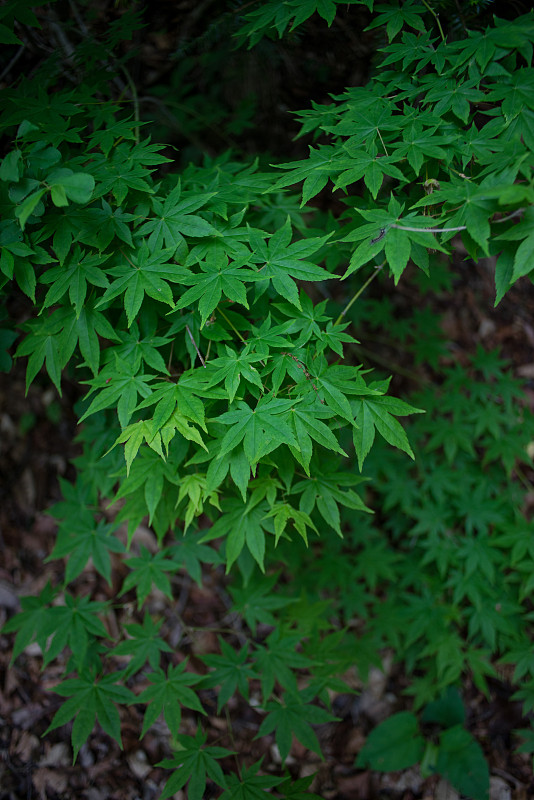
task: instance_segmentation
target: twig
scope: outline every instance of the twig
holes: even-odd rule
[[[423,3],[428,10],[434,17],[438,26],[443,43],[446,39],[439,19],[439,16],[429,4],[426,0],[422,0]]]
[[[186,329],[189,336],[198,356],[201,362],[203,367],[206,368],[206,364],[201,354],[188,325],[186,325]]]
[[[467,230],[467,225],[445,228],[425,228],[404,226],[396,224],[393,224],[388,227],[407,231],[437,233],[458,231]],[[518,216],[526,209],[521,208],[498,220],[493,221],[495,224],[502,223]],[[379,237],[371,241],[378,241],[382,236],[383,229],[381,229]]]
[[[339,324],[350,308],[353,304],[359,297],[367,287],[375,278],[383,268],[385,262],[376,267],[374,272],[361,287],[342,311],[339,316],[336,320],[334,324],[335,325]]]
[[[419,232],[439,233],[443,232],[462,231],[468,229],[465,225],[456,227],[446,228],[424,228],[403,226],[395,224],[393,224],[389,227],[406,231]]]

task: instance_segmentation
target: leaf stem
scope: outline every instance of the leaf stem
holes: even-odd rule
[[[443,42],[447,41],[446,40],[439,18],[439,16],[429,4],[426,0],[422,0],[423,4],[434,17],[440,32],[441,37]]]
[[[246,345],[247,343],[243,336],[240,333],[235,327],[231,321],[222,310],[219,306],[217,310],[229,325],[236,334],[241,341]]]
[[[336,320],[334,324],[335,325],[339,324],[350,308],[354,303],[361,295],[368,285],[372,282],[382,269],[385,262],[375,267],[375,271],[365,282],[351,299],[342,311],[339,316]]]
[[[203,368],[206,368],[206,364],[195,341],[190,329],[188,325],[186,323],[186,329],[192,343],[200,360],[202,364]]]
[[[455,227],[435,228],[409,227],[396,224],[393,224],[388,227],[406,231],[438,233],[467,230],[467,226],[464,225]],[[497,224],[505,222],[520,215],[525,209],[521,208],[498,220],[493,220],[494,224]]]

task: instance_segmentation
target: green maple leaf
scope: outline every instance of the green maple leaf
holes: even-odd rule
[[[257,500],[251,498],[246,505],[237,498],[232,498],[226,502],[223,507],[224,513],[214,524],[207,535],[202,538],[201,542],[212,540],[221,536],[225,536],[226,571],[228,572],[241,553],[245,545],[262,571],[264,571],[265,545],[265,532],[270,530],[269,524],[265,522],[265,515],[267,508],[265,503],[258,504]]]
[[[304,259],[318,251],[332,235],[303,239],[291,244],[292,234],[291,222],[289,216],[285,224],[266,243],[263,238],[251,229],[250,234],[250,244],[253,250],[251,262],[262,265],[258,274],[263,281],[271,281],[275,291],[300,310],[301,306],[295,280],[320,281],[331,278],[330,272]]]
[[[126,680],[141,669],[148,662],[154,671],[158,668],[162,652],[173,652],[171,647],[157,635],[164,621],[155,622],[149,614],[145,613],[143,624],[126,624],[124,627],[129,639],[119,643],[109,654],[118,657],[131,654],[132,658],[124,673],[124,679]]]
[[[186,660],[176,667],[169,666],[167,675],[160,669],[148,674],[150,686],[133,699],[131,703],[149,703],[144,718],[141,739],[162,712],[173,736],[178,735],[181,718],[181,707],[184,706],[205,715],[197,695],[190,687],[194,686],[201,680],[201,676],[190,672],[185,672],[187,664]]]
[[[367,26],[366,31],[375,28],[385,26],[389,42],[397,35],[404,25],[407,25],[414,28],[422,33],[426,33],[426,26],[422,17],[425,12],[423,8],[415,4],[412,0],[408,0],[402,7],[398,7],[392,8],[387,5],[379,5],[376,10],[380,12],[374,20]]]
[[[68,531],[62,528],[55,546],[47,561],[59,558],[68,557],[65,579],[66,584],[78,577],[91,557],[95,568],[111,586],[111,565],[110,552],[120,553],[125,551],[124,545],[111,533],[115,526],[110,524],[98,523],[93,519],[90,525],[83,524],[71,526]]]
[[[314,662],[297,650],[301,637],[297,635],[287,635],[278,628],[269,635],[265,642],[265,646],[258,645],[254,653],[254,664],[260,677],[263,698],[265,702],[271,695],[277,681],[283,688],[293,693],[297,691],[296,677],[291,668],[300,669],[309,669]]]
[[[205,261],[200,262],[201,273],[190,273],[182,277],[178,282],[188,285],[193,285],[184,294],[174,308],[179,309],[189,306],[198,300],[198,307],[201,317],[203,327],[219,303],[223,293],[230,300],[249,308],[244,283],[258,280],[257,273],[249,269],[244,269],[243,265],[250,259],[249,252],[239,260],[230,262],[222,246],[217,246],[209,249]]]
[[[164,246],[173,254],[181,243],[185,242],[184,236],[193,237],[220,236],[220,232],[203,218],[192,213],[205,205],[214,193],[205,193],[182,196],[181,185],[179,181],[177,186],[170,192],[163,202],[158,198],[153,198],[152,203],[156,218],[148,220],[139,230],[139,234],[143,236],[150,234],[148,241],[151,251],[159,250]]]
[[[291,347],[293,350],[303,346],[313,337],[321,337],[322,329],[319,323],[328,321],[330,318],[325,313],[326,301],[315,304],[302,289],[299,295],[300,304],[300,308],[297,309],[292,305],[285,303],[274,303],[275,308],[290,318],[290,326],[287,333],[295,333],[300,331],[300,335],[296,341],[292,343]]]
[[[326,472],[315,477],[311,480],[303,481],[295,485],[293,491],[302,493],[299,508],[308,514],[312,512],[315,506],[325,521],[341,536],[339,505],[359,511],[372,513],[359,496],[351,489],[342,492],[341,487],[353,485],[359,483],[361,479],[356,476]]]
[[[533,93],[534,89],[534,69],[529,67],[517,69],[511,74],[503,85],[499,85],[493,86],[487,97],[489,100],[499,102],[501,108],[505,118],[509,121],[513,119],[526,107],[530,109],[534,109]]]
[[[238,650],[234,650],[224,639],[219,638],[219,643],[221,650],[221,654],[212,654],[201,656],[201,660],[211,669],[210,673],[204,677],[201,686],[207,688],[220,687],[218,694],[217,709],[217,714],[237,690],[248,702],[249,694],[249,681],[258,677],[256,672],[247,662],[249,658],[248,644]]]
[[[404,451],[414,460],[414,455],[404,430],[395,417],[416,413],[424,413],[423,409],[417,409],[396,398],[381,396],[371,396],[351,401],[354,409],[356,426],[353,431],[353,439],[359,466],[361,471],[365,458],[369,452],[374,441],[376,429],[388,443]]]
[[[22,611],[14,617],[3,627],[5,633],[18,631],[12,655],[13,662],[31,641],[35,640],[41,648],[43,655],[43,667],[56,658],[66,646],[70,647],[78,667],[83,666],[89,645],[94,642],[95,637],[108,638],[107,631],[97,615],[107,610],[108,604],[104,602],[91,602],[87,597],[75,598],[65,592],[65,606],[51,606],[55,593],[49,583],[38,597],[27,597],[21,598]]]
[[[172,307],[174,303],[172,291],[168,282],[180,282],[183,277],[189,276],[189,271],[171,262],[172,250],[157,250],[152,253],[144,240],[139,248],[130,255],[126,256],[122,265],[110,269],[108,273],[116,278],[100,299],[97,306],[107,306],[116,296],[123,295],[123,302],[128,321],[128,328],[132,325],[137,316],[142,304],[145,294],[156,300]]]
[[[292,25],[292,30],[299,26],[313,14],[318,13],[330,26],[335,18],[336,12],[336,2],[333,0],[305,0],[305,2],[300,2],[296,4],[295,13],[295,18]]]
[[[267,715],[260,727],[256,739],[269,734],[275,729],[275,739],[279,749],[282,761],[286,760],[290,752],[293,735],[309,750],[321,755],[321,748],[316,735],[311,726],[313,724],[322,724],[338,719],[325,710],[304,702],[299,694],[286,693],[282,699],[269,702],[266,706]]]
[[[276,620],[272,612],[290,605],[293,601],[289,598],[282,597],[274,592],[274,587],[278,579],[278,574],[263,577],[255,579],[253,584],[242,588],[230,586],[229,589],[233,599],[233,610],[242,615],[250,629],[255,635],[258,623],[276,627]]]
[[[18,346],[15,357],[29,356],[26,372],[26,391],[44,364],[51,379],[61,396],[61,372],[68,362],[76,346],[76,337],[71,334],[76,321],[74,309],[62,307],[57,309],[48,317],[42,317],[29,321],[25,326],[29,333]]]
[[[206,787],[206,775],[216,784],[223,789],[227,789],[227,781],[217,760],[235,754],[225,748],[212,746],[204,747],[207,737],[199,727],[194,737],[179,734],[176,739],[180,748],[173,758],[162,761],[156,766],[174,770],[172,775],[167,782],[161,795],[161,800],[174,796],[188,782],[187,791],[188,800],[204,800]]]
[[[154,431],[160,430],[178,410],[181,416],[196,423],[206,431],[205,418],[205,408],[202,400],[195,396],[192,390],[185,387],[185,381],[183,377],[178,383],[166,382],[153,384],[151,394],[138,405],[138,409],[146,408],[155,405],[152,421]],[[206,378],[203,372],[202,377]]]
[[[78,669],[82,668],[91,649],[95,644],[95,639],[109,639],[108,632],[97,615],[108,610],[108,604],[104,602],[91,602],[88,597],[74,597],[65,592],[65,605],[50,608],[48,614],[49,618],[46,627],[50,637],[47,642],[45,652],[43,648],[43,666],[58,657],[65,647],[69,646]]]
[[[405,73],[409,71],[409,67],[417,61],[417,64],[413,71],[418,75],[429,62],[432,63],[436,60],[436,52],[435,43],[438,39],[431,36],[429,31],[415,35],[408,31],[402,31],[402,43],[390,44],[387,48],[388,55],[381,61],[381,66],[384,67],[390,64],[395,64],[402,61],[402,69]]]
[[[159,373],[169,374],[164,360],[159,349],[173,340],[169,337],[150,335],[141,338],[137,323],[134,323],[128,331],[119,331],[116,338],[121,342],[113,348],[113,353],[123,360],[131,364],[133,370],[136,371],[140,369],[142,362]]]
[[[109,288],[109,283],[101,267],[110,257],[109,255],[93,254],[88,254],[77,246],[72,252],[66,263],[48,270],[41,278],[41,282],[48,284],[53,284],[48,291],[43,303],[43,309],[58,303],[67,291],[71,302],[75,308],[77,317],[79,317],[86,298],[88,283],[105,289]]]
[[[242,378],[263,390],[263,385],[257,370],[253,364],[262,360],[260,355],[250,352],[250,347],[246,346],[242,352],[238,353],[226,345],[226,356],[209,361],[209,378],[208,387],[214,386],[224,380],[225,389],[228,395],[229,403],[233,402]]]
[[[6,622],[2,629],[3,633],[17,633],[11,659],[11,664],[35,638],[44,654],[47,644],[47,639],[51,634],[49,613],[51,604],[57,593],[48,581],[46,585],[37,597],[33,596],[22,597],[20,601],[22,610]]]
[[[277,786],[285,780],[281,777],[257,775],[261,766],[261,762],[252,765],[250,768],[242,768],[239,776],[237,775],[230,775],[226,777],[228,787],[218,800],[265,800],[266,794],[266,790]]]
[[[310,461],[313,450],[313,440],[323,447],[346,456],[345,452],[341,447],[334,433],[322,419],[327,419],[333,417],[333,412],[321,405],[315,394],[306,396],[301,403],[293,407],[289,417],[293,432],[298,444],[298,449],[293,449],[294,456],[302,463],[308,475]]]
[[[284,335],[293,329],[293,323],[290,321],[273,326],[270,312],[267,317],[262,323],[260,327],[251,326],[251,334],[247,341],[250,350],[259,354],[263,357],[268,355],[271,349],[283,347],[291,347],[293,342]]]
[[[417,176],[425,160],[425,156],[443,160],[447,160],[447,151],[442,145],[449,145],[453,138],[436,133],[440,128],[437,124],[426,128],[421,121],[413,120],[403,129],[402,136],[404,143],[396,145],[394,154],[396,161],[405,156]]]
[[[122,205],[130,190],[151,194],[155,191],[146,179],[150,177],[151,170],[145,168],[143,164],[149,165],[165,163],[170,160],[156,152],[161,149],[161,145],[153,145],[146,140],[134,146],[126,142],[122,142],[114,147],[110,157],[100,156],[96,154],[92,154],[91,166],[92,172],[98,182],[94,197],[105,197],[111,191],[119,207]]]
[[[65,680],[53,688],[54,693],[69,698],[56,713],[51,724],[43,735],[45,735],[75,718],[72,730],[73,762],[75,761],[80,748],[87,739],[92,730],[97,719],[105,732],[109,735],[122,747],[120,728],[120,719],[116,704],[136,702],[136,698],[130,690],[116,682],[122,678],[123,673],[115,673],[97,679],[91,674],[83,670],[77,678]]]
[[[187,530],[176,544],[172,545],[169,549],[173,562],[177,564],[179,568],[184,569],[187,574],[196,581],[199,587],[202,585],[202,564],[216,564],[221,563],[221,558],[214,548],[204,545],[196,534]]]
[[[333,189],[345,189],[347,185],[354,183],[362,177],[374,200],[377,197],[385,175],[389,176],[401,181],[406,181],[403,174],[393,163],[398,160],[396,156],[377,156],[376,151],[370,154],[362,150],[351,154],[349,166],[340,173],[336,179]]]
[[[323,800],[317,795],[307,791],[314,778],[316,773],[294,781],[291,777],[287,778],[279,787],[277,791],[281,793],[286,800]]]
[[[132,571],[126,578],[121,589],[120,596],[135,587],[138,601],[138,609],[141,608],[154,585],[171,600],[173,596],[167,573],[177,572],[181,566],[168,558],[169,549],[164,549],[152,555],[145,547],[141,546],[139,556],[130,558],[124,562]]]
[[[149,374],[136,374],[137,370],[127,361],[120,359],[114,352],[114,362],[107,363],[97,378],[87,381],[91,388],[89,395],[96,390],[100,390],[80,419],[80,423],[89,416],[107,408],[116,408],[119,421],[123,428],[127,425],[137,405],[138,396],[145,398],[151,394],[151,389],[148,382],[154,377]]]
[[[306,513],[293,507],[286,503],[275,503],[271,510],[266,514],[266,518],[273,518],[274,526],[275,544],[278,544],[279,539],[284,533],[290,519],[294,526],[307,545],[308,544],[307,535],[307,531],[308,527],[318,533],[314,524]]]
[[[254,467],[260,458],[283,444],[290,444],[298,449],[298,443],[289,425],[289,413],[295,401],[287,400],[261,398],[254,410],[243,401],[237,402],[236,409],[225,413],[218,417],[217,421],[231,427],[221,442],[221,448],[218,458],[222,457],[243,441],[243,448],[250,466]]]
[[[330,177],[341,169],[340,160],[343,156],[336,147],[329,145],[321,145],[317,148],[309,147],[309,155],[307,159],[277,165],[277,168],[288,170],[287,174],[277,180],[271,188],[273,192],[304,180],[302,206],[325,187]]]
[[[101,313],[95,310],[94,306],[97,301],[93,300],[85,303],[78,316],[74,315],[72,323],[72,335],[76,336],[81,354],[95,377],[99,371],[101,349],[99,337],[112,341],[120,339],[118,335],[107,318]]]
[[[68,218],[70,226],[58,225],[54,239],[54,247],[62,263],[69,248],[73,235],[78,241],[96,248],[101,252],[105,250],[116,237],[130,247],[133,247],[132,235],[127,223],[131,222],[136,219],[135,215],[124,212],[121,208],[113,209],[102,197],[100,209],[94,205],[78,209],[73,209]],[[62,224],[66,218],[62,217]]]

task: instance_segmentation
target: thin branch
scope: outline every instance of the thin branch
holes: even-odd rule
[[[334,324],[335,325],[339,324],[350,308],[356,300],[360,297],[363,292],[367,287],[375,278],[377,276],[384,266],[384,262],[376,267],[374,272],[361,287],[351,299],[344,309],[342,311],[339,316],[336,320]]]
[[[188,325],[186,325],[186,329],[192,343],[201,362],[203,367],[206,368],[206,364],[195,341],[190,329]]]
[[[419,232],[440,233],[467,230],[467,226],[463,225],[463,226],[440,228],[427,228],[403,226],[397,224],[393,224],[388,227],[406,231]],[[505,222],[520,215],[525,209],[521,208],[498,220],[492,221],[496,224]],[[378,239],[372,240],[377,242]]]
[[[410,227],[393,224],[389,227],[406,231],[417,232],[424,232],[437,233],[457,231],[462,231],[468,229],[465,225],[456,227],[446,228],[430,228]]]
[[[235,333],[242,342],[245,346],[247,343],[245,339],[235,327],[231,321],[223,311],[220,307],[217,307],[217,311],[230,326]]]
[[[426,0],[422,0],[423,3],[428,10],[434,17],[438,26],[443,43],[446,39],[439,19],[439,16],[429,4]]]

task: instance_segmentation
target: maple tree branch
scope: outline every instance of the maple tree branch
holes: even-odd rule
[[[361,295],[368,285],[372,282],[382,269],[385,263],[384,261],[383,263],[375,267],[375,270],[369,278],[365,282],[351,299],[342,311],[334,323],[334,326],[340,323],[350,308],[353,304]]]
[[[195,341],[190,329],[188,325],[185,325],[186,329],[192,343],[201,362],[203,367],[206,368],[206,364]]]

